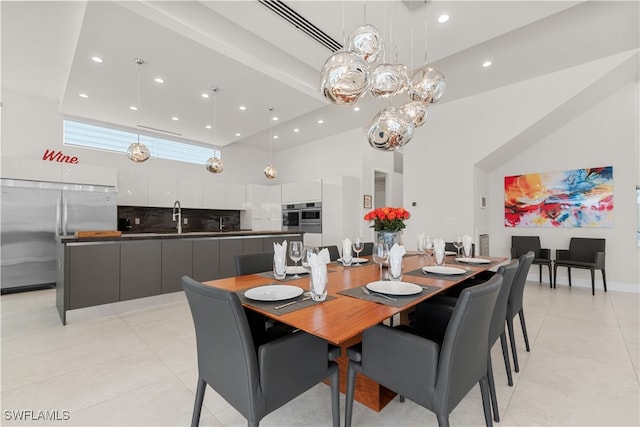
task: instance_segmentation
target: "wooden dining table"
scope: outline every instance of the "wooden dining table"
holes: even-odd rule
[[[445,265],[465,270],[465,275],[437,277],[433,275],[412,275],[404,274],[402,281],[429,288],[429,292],[419,295],[408,303],[399,307],[386,304],[381,297],[379,303],[339,293],[380,280],[380,268],[368,257],[364,265],[345,267],[336,262],[328,263],[328,297],[326,301],[285,313],[275,313],[271,310],[263,310],[254,305],[242,303],[243,305],[268,317],[321,338],[342,348],[342,354],[339,359],[341,391],[345,390],[348,362],[346,348],[359,342],[363,331],[375,325],[393,318],[404,318],[417,304],[454,286],[476,274],[491,268],[507,259],[500,257],[481,257],[492,262],[485,264],[462,264],[457,262],[454,256],[446,256]],[[305,290],[309,290],[309,276],[305,275],[298,279],[279,282],[267,273],[239,276],[203,282],[205,285],[230,290],[241,294],[251,288],[273,284],[283,284],[297,286]],[[356,385],[355,399],[376,411],[380,411],[396,394],[364,376],[359,376]],[[432,257],[409,253],[403,258],[403,272],[415,272],[423,267],[433,265]]]

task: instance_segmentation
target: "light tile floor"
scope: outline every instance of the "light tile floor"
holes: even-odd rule
[[[55,290],[1,296],[1,425],[146,426],[184,426],[189,424],[197,375],[193,326],[187,303],[181,294],[172,302],[116,314],[103,314],[61,326],[55,306]],[[514,374],[514,387],[508,387],[499,345],[494,347],[492,354],[503,426],[640,426],[639,364],[640,330],[640,295],[600,291],[591,297],[590,289],[561,287],[554,290],[530,281],[525,289],[525,311],[532,352],[525,351],[520,328],[516,325],[520,372]],[[329,426],[331,418],[329,387],[321,384],[263,419],[262,426]],[[379,413],[355,403],[353,426],[420,426],[437,425],[435,415],[410,401],[401,404],[397,398]],[[247,422],[209,387],[206,393],[201,426],[243,426]],[[484,425],[479,389],[475,387],[451,414],[451,426]],[[18,410],[57,411],[60,418],[68,411],[68,421],[17,421],[10,418]]]

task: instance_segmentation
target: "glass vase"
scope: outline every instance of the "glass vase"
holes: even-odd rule
[[[390,250],[392,248],[394,243],[396,243],[399,245],[403,245],[403,235],[402,231],[376,231],[376,240],[379,244],[383,242],[387,244]]]

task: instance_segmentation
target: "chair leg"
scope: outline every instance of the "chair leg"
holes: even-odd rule
[[[439,427],[449,427],[449,419],[447,414],[436,414],[438,422]]]
[[[493,418],[495,422],[500,422],[499,411],[497,399],[494,379],[492,367],[491,356],[491,352],[489,351],[487,362],[487,376],[488,384],[493,412]]]
[[[595,294],[595,271],[594,269],[590,269],[591,276],[592,288],[592,296],[596,295]]]
[[[569,287],[573,286],[572,285],[571,276],[571,268],[569,267],[567,267],[568,271],[568,275]]]
[[[350,361],[347,373],[346,397],[345,400],[345,427],[351,427],[353,404],[356,378],[357,372],[351,365],[355,362]]]
[[[554,264],[553,284],[553,287],[556,288],[557,276],[557,264]]]
[[[509,339],[511,347],[513,359],[514,361],[514,368],[515,372],[519,372],[519,367],[516,348],[514,331],[513,324],[513,319],[507,319],[507,327],[509,335]]]
[[[493,427],[493,422],[491,416],[491,406],[490,402],[488,382],[486,377],[482,377],[479,382],[482,398],[485,420],[487,427]]]
[[[602,269],[601,269],[603,280],[604,291],[607,292],[606,277],[604,268]]]
[[[339,373],[339,369],[337,365],[332,361],[330,368],[330,376],[329,376],[331,388],[332,414],[333,423],[333,427],[340,427],[340,396]]]
[[[539,264],[539,283],[541,283],[542,279],[542,264]]]
[[[511,368],[509,358],[507,342],[506,335],[504,331],[500,336],[500,340],[501,344],[503,357],[506,371],[508,380],[508,385],[513,387],[513,382]]]
[[[549,271],[550,287],[551,288],[555,287],[552,280],[552,271],[551,266],[549,263],[547,266]]]
[[[519,312],[520,323],[522,328],[527,353],[528,352],[530,352],[530,347],[526,327],[523,308]]]
[[[203,379],[199,377],[198,379],[193,412],[191,424],[191,427],[198,427],[199,425],[200,418],[203,401],[207,383]]]

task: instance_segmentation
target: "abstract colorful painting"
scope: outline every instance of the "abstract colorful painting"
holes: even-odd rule
[[[505,195],[505,227],[609,227],[613,225],[613,166],[602,167],[511,176],[505,177],[504,183]]]

